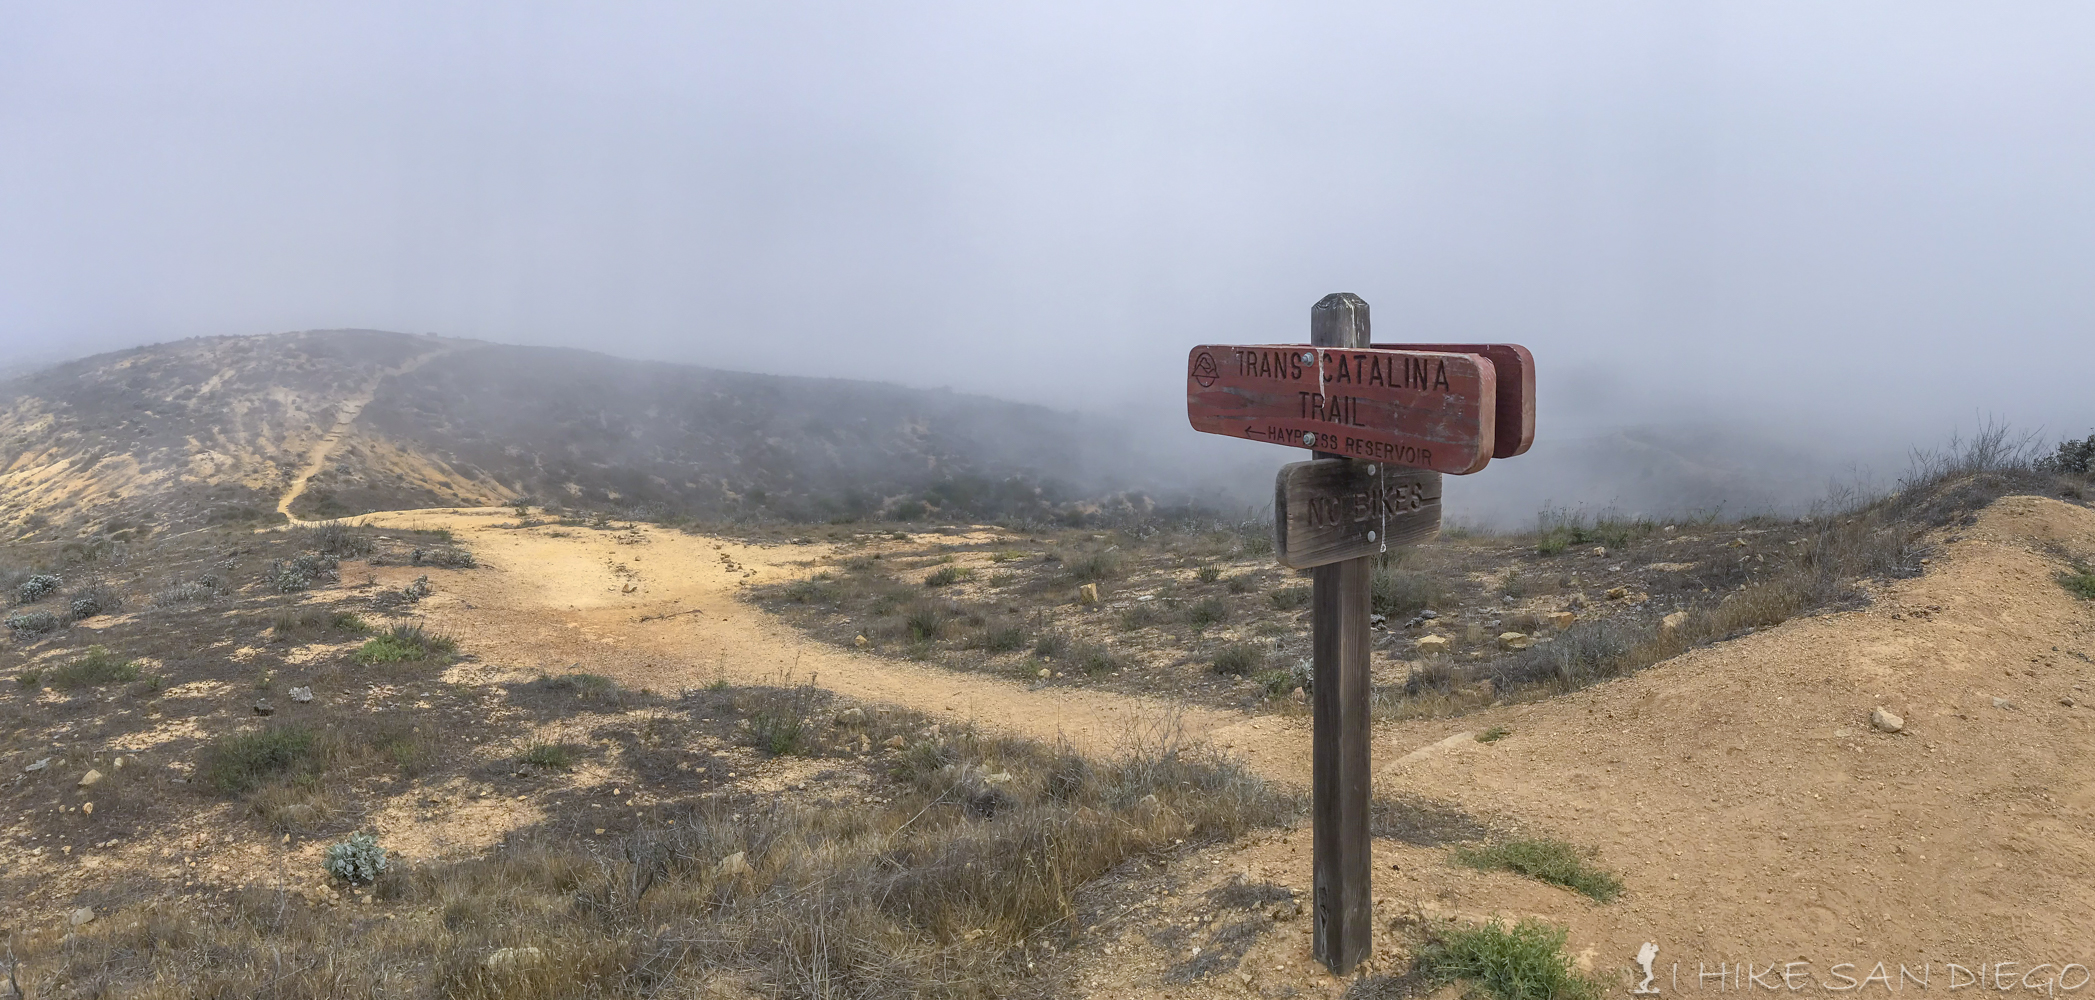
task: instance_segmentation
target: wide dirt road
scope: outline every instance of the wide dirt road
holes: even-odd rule
[[[1625,968],[1642,942],[1655,941],[1663,993],[1766,989],[1768,965],[1807,961],[1806,992],[1905,964],[1946,992],[1947,964],[2018,963],[2013,978],[2042,963],[2095,965],[2095,708],[2095,606],[2068,595],[2053,579],[2062,556],[2095,557],[2095,513],[2043,498],[2014,497],[1997,502],[1936,555],[1925,577],[1890,586],[1870,609],[1790,622],[1570,696],[1453,719],[1384,725],[1375,734],[1379,792],[1436,798],[1497,822],[1593,845],[1630,891],[1608,906],[1516,877],[1454,868],[1443,851],[1377,843],[1376,892],[1396,908],[1468,915],[1538,915],[1571,928],[1571,948],[1599,969]],[[492,527],[515,516],[506,509],[373,514],[371,524],[451,528],[491,568],[441,576],[427,616],[492,666],[523,671],[584,669],[663,691],[725,678],[776,682],[788,672],[848,695],[973,719],[995,729],[1100,747],[1171,712],[1168,704],[1080,690],[1047,689],[887,660],[809,642],[736,597],[742,583],[788,579],[825,546],[752,546],[644,527],[633,533]],[[1309,735],[1300,722],[1187,709],[1178,721],[1276,780],[1306,785]],[[1302,887],[1308,879],[1306,835],[1246,843],[1232,865]],[[1906,718],[1907,733],[1873,732],[1867,716],[1879,704]],[[1758,980],[1695,981],[1698,962],[1713,974],[1748,961]],[[1466,734],[1499,724],[1513,733],[1486,745]],[[396,585],[419,572],[390,567],[380,581]]]

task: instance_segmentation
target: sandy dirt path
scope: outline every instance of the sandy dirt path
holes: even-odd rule
[[[354,395],[338,404],[336,421],[314,446],[306,464],[291,482],[278,503],[277,510],[293,524],[311,523],[299,518],[290,511],[291,505],[304,491],[311,479],[321,471],[337,446],[348,434],[363,408],[370,403],[385,380],[412,372],[429,361],[449,352],[452,348],[442,348],[417,357],[395,368],[382,371],[374,377]]]
[[[1869,609],[1801,620],[1690,653],[1636,675],[1541,703],[1502,707],[1460,718],[1386,724],[1376,730],[1377,792],[1438,798],[1495,821],[1597,847],[1599,863],[1623,876],[1629,892],[1608,906],[1511,875],[1473,872],[1451,864],[1446,852],[1377,841],[1376,888],[1387,912],[1534,915],[1571,927],[1571,947],[1599,969],[1624,969],[1642,941],[1658,943],[1660,973],[1683,962],[1679,992],[1735,992],[1763,985],[1694,981],[1696,966],[1765,969],[1776,962],[1808,961],[1810,992],[1887,967],[1931,965],[1940,991],[1945,963],[2095,964],[2095,611],[2054,583],[2060,552],[2095,557],[2095,513],[2047,499],[2014,496],[1994,505],[1934,558],[1926,576],[1889,586]],[[737,598],[742,585],[789,579],[826,546],[754,546],[642,527],[635,533],[495,528],[507,509],[373,514],[372,524],[452,528],[491,568],[437,575],[426,616],[497,668],[530,672],[585,669],[662,691],[727,679],[775,682],[788,671],[851,697],[886,701],[1095,748],[1172,711],[1164,702],[958,674],[816,644]],[[1194,708],[1179,721],[1272,779],[1306,785],[1309,735],[1302,722]],[[1301,887],[1307,884],[1306,830],[1231,848],[1233,867]],[[1907,719],[1906,733],[1872,731],[1868,714],[1881,704]],[[1487,745],[1470,735],[1493,725],[1513,732]],[[379,579],[394,585],[419,572],[385,567]],[[1110,976],[1093,993],[1120,994]]]

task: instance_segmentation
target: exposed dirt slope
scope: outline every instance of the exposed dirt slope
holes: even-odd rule
[[[2095,961],[2095,760],[2089,755],[2094,609],[2054,583],[2060,553],[2095,556],[2095,513],[2046,499],[2012,496],[1993,505],[1918,578],[1890,586],[1871,609],[1802,620],[1687,654],[1638,675],[1547,702],[1493,709],[1457,721],[1388,724],[1376,732],[1377,792],[1439,798],[1494,821],[1598,846],[1600,863],[1624,875],[1629,894],[1608,906],[1532,882],[1455,868],[1444,851],[1378,841],[1377,892],[1389,917],[1406,910],[1542,916],[1571,927],[1571,947],[1603,970],[1624,967],[1643,940],[1659,944],[1661,971],[1683,962],[1680,992],[1693,992],[1694,963],[1809,961],[1813,983],[1832,982],[1835,962],[1870,967],[1949,963]],[[374,514],[376,523],[452,528],[497,571],[461,577],[427,604],[431,619],[502,669],[562,671],[574,664],[658,689],[795,674],[851,695],[955,712],[1010,731],[1106,742],[1166,706],[1098,692],[1040,690],[977,675],[954,675],[813,645],[736,598],[742,583],[786,576],[813,551],[804,545],[762,548],[644,528],[628,533],[495,529],[505,511]],[[1275,779],[1306,783],[1308,734],[1301,722],[1193,710],[1182,721]],[[1226,865],[1306,888],[1309,845],[1305,831],[1246,848]],[[1873,732],[1867,717],[1880,704],[1906,718],[1905,734]],[[1250,960],[1300,962],[1307,938]],[[1468,735],[1493,725],[1513,733],[1489,745]],[[1101,976],[1101,995],[1145,978]]]

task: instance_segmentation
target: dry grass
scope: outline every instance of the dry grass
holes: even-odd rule
[[[1294,818],[1300,806],[1228,762],[1178,742],[1168,726],[1142,735],[1113,757],[1090,761],[1061,746],[940,731],[918,715],[880,712],[849,737],[905,735],[909,745],[886,759],[896,791],[877,806],[842,809],[771,796],[758,809],[713,799],[695,800],[616,840],[588,842],[545,833],[520,836],[483,858],[395,867],[377,880],[374,904],[333,909],[292,893],[249,890],[218,901],[156,899],[108,914],[62,941],[38,939],[20,948],[24,986],[37,996],[54,994],[176,998],[264,995],[291,998],[386,994],[510,998],[679,995],[713,982],[778,997],[986,997],[1006,995],[1048,968],[1040,963],[1079,931],[1074,892],[1135,857],[1163,855]],[[264,782],[297,769],[325,740],[276,734],[244,741],[234,759]],[[800,695],[785,690],[746,695],[755,710]]]

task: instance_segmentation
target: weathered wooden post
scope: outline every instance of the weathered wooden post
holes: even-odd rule
[[[1375,557],[1391,548],[1431,539],[1440,525],[1441,473],[1466,474],[1481,470],[1490,459],[1524,453],[1533,438],[1533,362],[1525,348],[1502,344],[1371,346],[1368,305],[1356,295],[1335,292],[1313,306],[1310,345],[1195,346],[1188,358],[1188,414],[1196,430],[1313,450],[1316,460],[1284,465],[1276,481],[1276,557],[1281,564],[1313,574],[1313,879],[1314,955],[1336,973],[1349,972],[1368,955],[1372,936],[1369,704],[1371,582]]]
[[[1317,566],[1313,571],[1313,731],[1312,754],[1313,822],[1313,955],[1336,973],[1350,970],[1368,955],[1371,933],[1371,853],[1369,835],[1370,756],[1368,739],[1370,586],[1375,556],[1366,554]],[[1319,301],[1312,309],[1311,345],[1318,348],[1366,349],[1371,342],[1368,304],[1352,293],[1334,293]],[[1318,451],[1319,459],[1346,459],[1339,453]]]

